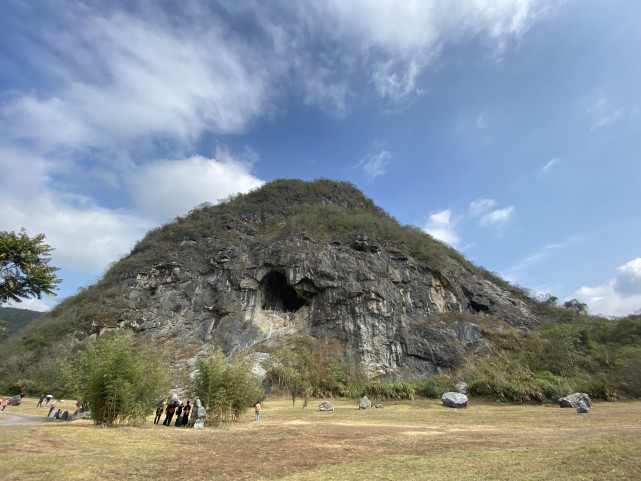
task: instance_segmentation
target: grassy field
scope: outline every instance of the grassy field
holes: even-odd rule
[[[90,480],[107,478],[121,480],[155,479],[324,481],[329,480],[554,480],[639,480],[641,471],[641,402],[596,403],[589,414],[580,415],[574,410],[555,406],[510,405],[472,399],[467,410],[442,408],[440,401],[430,400],[385,404],[385,409],[358,411],[356,402],[336,400],[336,412],[325,413],[314,410],[319,402],[311,402],[307,410],[284,399],[267,399],[259,423],[253,422],[253,413],[249,410],[241,421],[225,428],[198,430],[153,425],[151,419],[143,427],[108,429],[95,427],[86,421],[58,422],[36,425],[12,426],[0,417],[0,472],[2,480]],[[46,416],[46,410],[35,408],[36,400],[26,398],[21,406],[7,408],[7,412]],[[71,409],[73,400],[61,406]]]

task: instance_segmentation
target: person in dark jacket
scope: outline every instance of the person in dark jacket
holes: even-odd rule
[[[186,404],[183,409],[182,418],[182,426],[188,426],[189,422],[189,416],[191,409],[190,401],[188,400]]]
[[[154,424],[159,424],[159,422],[163,412],[163,406],[161,403],[157,408],[155,414]]]

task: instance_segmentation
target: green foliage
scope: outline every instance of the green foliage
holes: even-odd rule
[[[620,320],[611,321],[587,317],[568,323],[546,323],[536,330],[526,332],[510,330],[495,334],[493,338],[494,352],[489,356],[473,358],[457,375],[466,379],[473,394],[490,396],[510,401],[531,402],[555,401],[560,397],[576,391],[585,392],[595,399],[611,400],[623,396],[638,397],[641,393],[641,346],[639,342],[641,334],[641,316],[629,316]]]
[[[382,382],[374,381],[368,383],[365,387],[364,394],[373,399],[378,400],[414,400],[415,392],[414,386],[410,383],[404,382]]]
[[[14,332],[29,324],[32,321],[42,315],[42,313],[26,309],[21,309],[6,307],[0,307],[0,325],[5,327],[6,331]],[[3,329],[0,326],[0,331]]]
[[[292,404],[298,398],[303,398],[310,395],[320,397],[343,396],[356,397],[362,392],[367,382],[367,375],[363,367],[345,356],[344,346],[335,341],[324,342],[308,337],[298,337],[293,339],[288,347],[281,348],[270,355],[266,378],[271,385],[285,390],[292,398]]]
[[[45,234],[37,234],[31,239],[23,229],[20,233],[0,231],[0,304],[10,301],[20,302],[24,298],[36,297],[40,299],[43,294],[54,295],[60,281],[55,274],[58,268],[49,266],[53,249],[43,242],[45,238]]]
[[[169,387],[169,367],[168,356],[159,346],[151,342],[136,341],[132,333],[119,333],[108,337],[104,336],[87,344],[83,352],[67,366],[66,373],[68,385],[72,393],[88,405],[95,423],[108,426],[141,424],[155,408],[158,400],[166,395]]]
[[[248,357],[238,357],[230,361],[225,356],[221,349],[217,349],[213,354],[197,360],[196,365],[197,370],[191,388],[193,396],[200,399],[207,412],[206,425],[217,425],[223,422],[234,421],[257,402],[263,400],[264,394],[260,381],[252,372],[252,359]]]
[[[451,389],[447,389],[441,379],[436,377],[432,377],[419,381],[414,384],[414,389],[415,395],[428,398],[439,398],[442,394]]]

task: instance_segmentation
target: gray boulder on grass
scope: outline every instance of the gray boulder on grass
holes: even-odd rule
[[[372,407],[371,401],[366,397],[368,396],[364,396],[360,401],[359,405],[359,409],[367,409]]]
[[[328,401],[323,401],[319,406],[319,410],[322,411],[334,411],[334,408],[332,404]]]
[[[20,395],[16,395],[9,400],[9,405],[12,406],[18,406],[22,403],[21,402],[22,399]]]
[[[563,397],[559,399],[559,404],[561,408],[578,408],[581,401],[589,408],[592,406],[592,402],[588,394],[584,393],[574,393],[567,396]]]
[[[442,401],[444,406],[454,408],[467,408],[468,397],[464,394],[455,392],[447,392],[442,395]]]
[[[191,427],[198,429],[203,429],[206,416],[206,411],[201,402],[200,399],[196,399],[194,407],[192,409],[192,413],[191,417],[190,422]]]
[[[582,401],[580,401],[576,409],[578,413],[588,413],[589,411],[589,409],[587,405]]]
[[[379,403],[380,404],[376,404],[375,407],[377,409],[381,409],[385,407],[383,405]]]

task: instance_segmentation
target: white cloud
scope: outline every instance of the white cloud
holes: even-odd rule
[[[557,4],[557,0],[450,0],[446,2],[433,0],[398,2],[393,0],[332,0],[326,3],[311,2],[316,12],[314,26],[325,31],[330,37],[346,39],[358,48],[364,58],[376,58],[370,71],[372,81],[379,96],[395,102],[407,103],[408,98],[420,93],[417,83],[421,73],[438,58],[444,46],[459,44],[479,36],[488,41],[499,58],[509,40],[518,38],[529,29],[530,25]]]
[[[630,314],[641,311],[641,258],[635,258],[624,265],[617,268],[619,273],[616,279],[610,281],[605,284],[594,287],[583,286],[575,292],[576,297],[587,304],[591,313],[609,316],[621,316]]]
[[[560,158],[556,157],[558,158],[554,158],[549,161],[543,166],[541,170],[543,174],[545,174],[555,165],[560,162]]]
[[[390,162],[392,157],[389,151],[383,150],[377,153],[368,155],[355,165],[371,178],[384,175]]]
[[[452,220],[451,216],[452,216],[451,210],[447,209],[430,215],[426,224],[423,230],[437,239],[443,241],[451,246],[455,246],[459,243],[460,239],[456,231],[456,222]]]
[[[481,226],[494,227],[501,227],[508,223],[511,218],[514,211],[514,206],[510,206],[505,208],[496,210],[483,214],[480,220]]]
[[[471,202],[469,208],[469,212],[472,217],[477,217],[494,207],[498,203],[492,199],[478,199]]]
[[[265,183],[250,174],[251,162],[236,159],[226,150],[219,150],[214,159],[196,156],[180,160],[160,160],[142,167],[130,178],[130,188],[138,209],[155,219],[165,221],[179,215],[184,215],[195,206],[204,202],[215,202],[237,192],[246,192]]]
[[[610,102],[602,92],[597,92],[586,108],[586,114],[591,124],[590,130],[594,130],[606,127],[614,123],[620,119],[624,112],[624,108],[615,107],[610,104]]]
[[[168,136],[184,142],[194,140],[205,130],[221,133],[242,132],[253,120],[268,111],[273,79],[279,76],[280,61],[233,38],[229,31],[213,19],[205,26],[196,24],[190,30],[180,30],[148,18],[144,20],[119,13],[108,16],[84,16],[77,19],[77,32],[73,38],[60,34],[60,58],[41,66],[43,70],[74,79],[58,90],[44,95],[16,95],[4,105],[0,113],[5,132],[15,139],[27,139],[37,142],[43,150],[59,146],[82,147],[111,147],[149,136]],[[82,48],[92,53],[91,68],[95,75],[88,75],[74,61]],[[55,37],[57,32],[47,32],[46,36]]]

